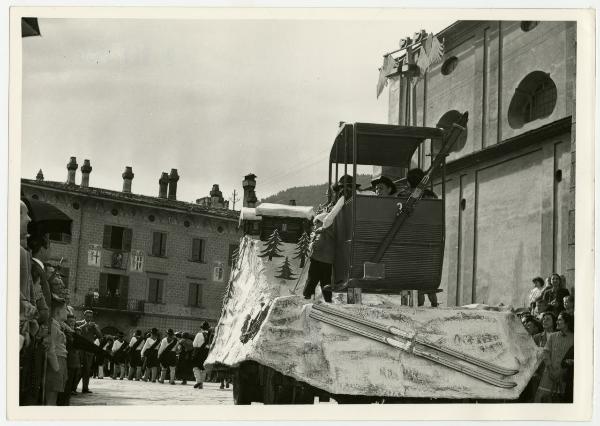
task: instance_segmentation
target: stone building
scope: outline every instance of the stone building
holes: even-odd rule
[[[128,166],[122,175],[124,189],[119,192],[90,186],[91,163],[86,159],[81,169],[81,184],[75,184],[76,160],[73,156],[68,165],[68,178],[66,183],[45,180],[40,170],[35,180],[21,179],[21,188],[24,196],[49,202],[73,218],[72,235],[50,235],[52,259],[64,259],[63,265],[71,294],[71,304],[79,311],[91,306],[100,326],[110,333],[155,327],[162,331],[168,328],[193,332],[206,320],[213,324],[218,320],[223,296],[231,268],[232,253],[237,248],[241,234],[237,229],[239,213],[227,209],[221,198],[216,200],[216,206],[208,202],[197,204],[177,200],[177,184],[179,177],[176,168],[160,177],[157,198],[132,193],[133,170]]]
[[[396,54],[396,66],[388,76],[389,124],[443,127],[459,114],[468,111],[469,120],[465,137],[461,138],[447,159],[446,192],[446,241],[441,300],[446,306],[475,303],[524,305],[533,276],[546,276],[555,271],[565,276],[568,289],[574,288],[574,250],[576,28],[576,22],[498,21],[458,21],[436,35],[444,45],[443,60],[432,67],[414,86],[407,80],[411,67]],[[415,155],[413,163],[425,169],[430,165],[430,154],[438,148],[426,142]],[[399,177],[406,171],[395,169],[374,170]],[[438,177],[434,190],[441,194],[441,181]]]

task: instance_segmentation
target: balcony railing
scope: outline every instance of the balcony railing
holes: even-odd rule
[[[145,300],[134,299],[130,299],[119,296],[101,296],[95,299],[92,294],[85,297],[85,308],[94,309],[101,309],[112,310],[136,313],[143,313],[144,311]]]

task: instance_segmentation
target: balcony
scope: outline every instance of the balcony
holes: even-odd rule
[[[84,308],[88,309],[92,309],[96,311],[116,311],[134,314],[144,314],[145,300],[134,299],[130,299],[120,296],[101,296],[95,299],[94,299],[93,295],[88,294],[85,298]]]

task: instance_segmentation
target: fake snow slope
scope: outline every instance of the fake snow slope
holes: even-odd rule
[[[273,258],[272,262],[258,256],[266,243],[244,236],[241,243],[238,265],[233,271],[229,294],[216,331],[215,342],[206,362],[235,366],[246,360],[253,360],[294,378],[334,394],[367,395],[395,397],[468,398],[489,399],[516,399],[527,384],[541,360],[541,350],[537,348],[513,313],[455,308],[413,308],[399,305],[393,296],[365,295],[363,306],[341,304],[342,294],[334,300],[335,307],[383,324],[418,333],[429,340],[507,368],[519,369],[518,374],[505,378],[518,384],[512,389],[499,388],[419,357],[308,317],[313,304],[301,297],[306,276],[300,276],[299,260],[294,258],[295,244],[283,244],[282,257]],[[286,256],[296,277],[290,280],[275,278]],[[298,282],[295,296],[291,292]]]

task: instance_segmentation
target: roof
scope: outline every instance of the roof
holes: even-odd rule
[[[162,209],[175,210],[191,214],[197,214],[235,221],[239,219],[240,212],[226,209],[214,208],[178,200],[174,200],[137,194],[127,193],[95,187],[82,187],[78,185],[70,185],[65,183],[52,181],[39,181],[21,178],[21,184],[25,186],[71,193],[75,195],[91,197],[99,199],[106,199],[131,204],[137,204],[152,208]]]
[[[242,207],[240,213],[240,220],[261,220],[261,217],[256,215],[256,210],[255,208],[247,207]]]
[[[362,123],[355,123],[351,124],[345,124],[339,129],[330,153],[330,163],[353,164],[353,140],[356,139],[357,148],[357,164],[366,165],[409,167],[412,156],[417,147],[426,139],[442,138],[443,134],[442,130],[438,128],[403,126],[384,124]]]
[[[256,215],[259,216],[282,217],[299,218],[310,220],[315,216],[313,207],[309,206],[294,206],[282,204],[268,203],[261,203],[256,209]]]

